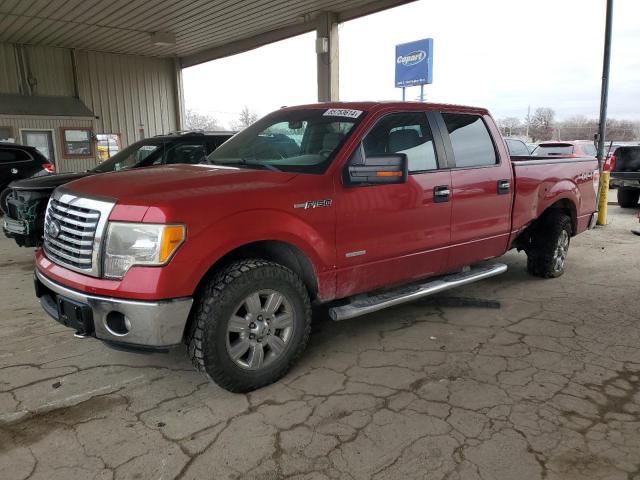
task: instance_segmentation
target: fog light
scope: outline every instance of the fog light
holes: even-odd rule
[[[126,335],[129,331],[131,327],[130,321],[126,318],[124,314],[115,311],[111,311],[106,317],[106,324],[107,328],[112,334],[120,336]]]

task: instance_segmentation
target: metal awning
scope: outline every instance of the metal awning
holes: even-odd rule
[[[82,117],[92,118],[96,116],[84,103],[77,98],[73,97],[57,96],[29,96],[9,94],[0,94],[1,115],[26,115],[49,116]]]
[[[227,0],[216,1],[201,0],[3,0],[0,4],[0,42],[54,46],[116,53],[179,58],[182,66],[188,66],[248,50],[255,47],[316,29],[316,19],[321,12],[333,12],[341,22],[413,1],[409,0]]]

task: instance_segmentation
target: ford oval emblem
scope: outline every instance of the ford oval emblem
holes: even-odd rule
[[[48,224],[47,228],[47,232],[51,238],[58,238],[61,232],[61,228],[59,223],[54,220],[53,220]]]
[[[412,66],[417,64],[423,61],[427,56],[426,52],[423,50],[418,50],[407,54],[398,56],[397,60],[397,64],[401,64],[404,66]]]

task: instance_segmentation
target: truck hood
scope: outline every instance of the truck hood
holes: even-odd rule
[[[52,191],[57,187],[76,180],[96,174],[92,172],[81,172],[79,173],[56,174],[33,177],[21,180],[14,181],[9,186],[15,190],[26,191],[43,191],[48,190]]]
[[[162,166],[99,174],[72,182],[65,188],[75,193],[92,197],[102,197],[114,199],[120,204],[146,206],[162,205],[176,200],[195,199],[201,196],[210,196],[223,193],[236,194],[268,188],[272,188],[287,182],[297,175],[291,173],[228,167],[215,167],[208,165],[193,165],[177,164],[169,166]]]

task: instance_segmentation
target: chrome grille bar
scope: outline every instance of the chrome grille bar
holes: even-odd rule
[[[81,197],[67,192],[63,189],[57,189],[49,202],[45,218],[44,235],[44,250],[47,257],[54,262],[72,270],[94,276],[100,276],[100,258],[102,238],[105,233],[108,217],[114,205],[112,202]]]

